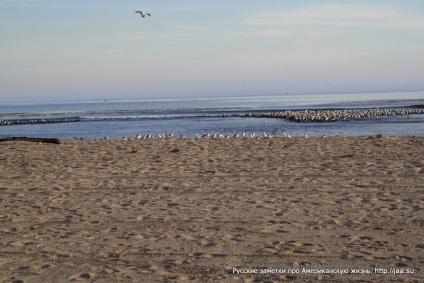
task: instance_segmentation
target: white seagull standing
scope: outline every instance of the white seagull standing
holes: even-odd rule
[[[143,17],[147,16],[152,16],[148,13],[145,14],[145,15],[141,12],[143,11],[135,11],[135,13],[140,13],[141,17],[145,18]]]

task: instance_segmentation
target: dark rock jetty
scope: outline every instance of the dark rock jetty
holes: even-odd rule
[[[75,118],[74,117],[70,118],[55,118],[35,119],[24,119],[4,120],[0,120],[0,126],[16,125],[35,124],[41,124],[60,123],[79,122],[79,118]]]

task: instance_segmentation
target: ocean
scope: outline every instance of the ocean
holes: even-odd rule
[[[245,132],[248,134],[253,133],[260,137],[262,133],[285,132],[294,137],[303,135],[314,136],[364,136],[377,134],[403,136],[424,136],[424,114],[372,117],[332,122],[295,122],[279,118],[261,118],[249,117],[245,114],[273,113],[280,111],[316,110],[375,109],[417,108],[422,109],[424,104],[424,91],[416,92],[367,93],[314,94],[283,94],[276,96],[231,97],[163,99],[83,101],[41,102],[33,103],[0,103],[0,119],[3,123],[0,127],[0,138],[11,137],[23,137],[56,138],[67,140],[80,139],[92,140],[101,139],[107,136],[111,139],[133,138],[137,135],[153,135],[156,139],[159,134],[174,134],[174,138],[183,135],[189,138],[208,133],[211,135],[220,133],[231,136]]]

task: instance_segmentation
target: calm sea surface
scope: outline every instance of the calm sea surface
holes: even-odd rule
[[[293,136],[302,136],[306,133],[310,136],[333,135],[349,136],[372,135],[378,134],[408,136],[415,135],[424,136],[424,115],[394,116],[337,122],[315,123],[300,123],[274,118],[254,118],[226,117],[226,115],[302,109],[351,109],[424,107],[424,92],[398,92],[392,93],[328,94],[305,94],[273,96],[240,97],[140,100],[81,101],[69,102],[21,103],[10,103],[0,104],[0,120],[23,121],[30,119],[43,119],[74,120],[79,122],[40,124],[9,125],[0,127],[0,138],[18,136],[59,138],[64,139],[84,138],[89,140],[100,139],[107,135],[112,139],[121,139],[125,136],[134,137],[138,134],[153,134],[156,138],[159,133],[174,133],[174,138],[182,134],[188,137],[193,137],[207,133],[239,134],[243,132],[260,134],[263,132],[284,131]]]

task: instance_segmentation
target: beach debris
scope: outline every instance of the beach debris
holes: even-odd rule
[[[49,143],[60,144],[64,144],[65,142],[65,141],[55,138],[39,138],[21,137],[9,137],[7,138],[2,138],[1,137],[0,142],[15,141],[19,141],[38,142]]]
[[[378,134],[373,136],[369,137],[372,139],[382,139],[386,137],[382,134]]]
[[[68,277],[69,280],[74,281],[89,280],[93,280],[95,276],[93,273],[84,272],[86,273],[75,274],[71,276]]]

